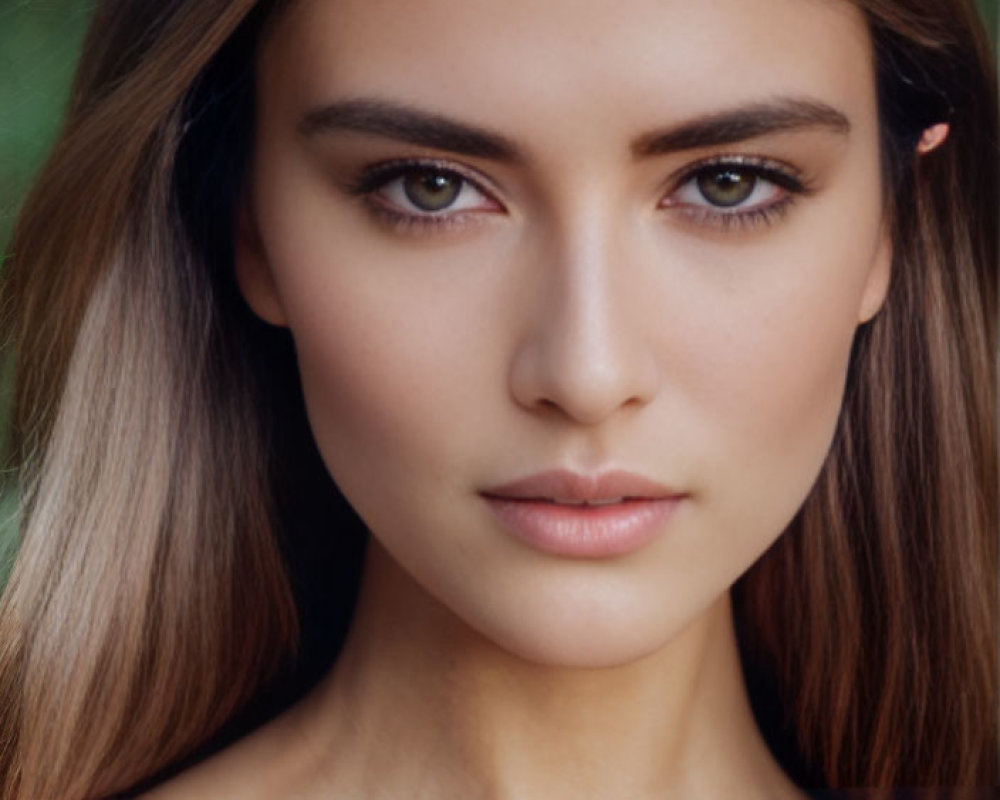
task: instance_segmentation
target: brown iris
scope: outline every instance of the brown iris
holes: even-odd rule
[[[406,197],[420,210],[428,212],[435,212],[445,209],[454,203],[462,188],[463,179],[456,175],[438,170],[419,170],[411,173],[404,178],[403,187]]]
[[[725,207],[734,206],[744,201],[752,194],[757,182],[757,176],[747,172],[731,168],[720,168],[701,173],[697,179],[698,188],[703,197],[714,206]]]

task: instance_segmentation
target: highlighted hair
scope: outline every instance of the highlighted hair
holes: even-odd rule
[[[240,301],[231,273],[230,231],[253,126],[253,53],[275,3],[246,0],[105,0],[99,3],[74,86],[71,109],[58,143],[20,217],[2,282],[5,333],[17,361],[12,443],[22,501],[19,553],[0,605],[0,800],[83,800],[133,790],[238,732],[242,714],[282,679],[311,638],[299,629],[334,594],[333,628],[348,624],[357,550],[345,549],[343,580],[330,590],[308,575],[309,538],[295,539],[297,504],[286,502],[288,481],[303,495],[329,493],[330,485],[310,447],[288,341],[252,318]],[[763,729],[788,771],[807,786],[989,786],[997,784],[997,455],[994,423],[998,177],[995,71],[974,7],[964,0],[864,0],[877,62],[885,176],[894,248],[893,279],[884,309],[857,333],[838,432],[822,475],[794,524],[735,587],[738,626],[751,695]],[[914,149],[923,129],[943,115],[952,127],[944,145],[918,158]]]

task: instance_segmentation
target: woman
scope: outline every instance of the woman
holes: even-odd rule
[[[801,797],[803,787],[986,786],[996,783],[996,457],[993,424],[997,176],[994,68],[969,3],[794,1],[545,3],[182,0],[99,3],[77,78],[68,125],[20,220],[4,284],[18,379],[13,429],[23,503],[22,544],[0,615],[3,798],[184,797]]]

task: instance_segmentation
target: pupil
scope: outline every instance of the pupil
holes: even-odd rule
[[[424,171],[408,175],[404,180],[404,191],[407,197],[414,205],[422,210],[431,212],[443,210],[452,204],[458,196],[462,183],[461,179],[443,172]]]
[[[724,207],[733,206],[746,200],[752,193],[757,181],[756,176],[730,169],[724,169],[703,173],[698,179],[698,188],[703,197],[712,205]]]

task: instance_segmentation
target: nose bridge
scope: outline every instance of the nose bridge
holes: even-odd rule
[[[553,356],[565,355],[563,368],[574,366],[581,370],[588,367],[596,373],[606,371],[616,363],[617,340],[625,333],[622,329],[620,294],[624,293],[623,279],[628,280],[624,254],[616,251],[612,226],[607,213],[595,204],[579,209],[554,229],[548,243],[545,269],[549,269],[551,285],[547,294],[549,312],[542,321],[542,327]]]
[[[655,389],[655,366],[642,339],[639,321],[630,317],[630,299],[643,270],[636,269],[635,256],[612,205],[605,200],[607,192],[578,192],[573,201],[561,206],[562,211],[553,214],[540,237],[535,273],[541,297],[534,303],[528,331],[515,356],[511,374],[512,391],[522,406],[557,408],[568,417],[585,424],[597,424],[623,406],[647,403]]]

